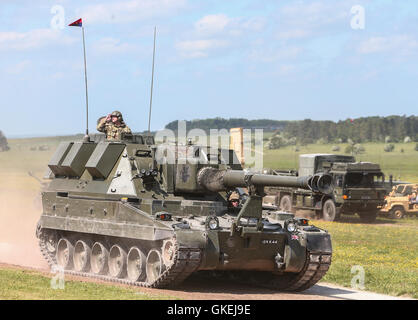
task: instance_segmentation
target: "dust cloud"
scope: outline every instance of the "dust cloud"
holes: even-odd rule
[[[32,190],[17,189],[13,188],[8,190],[2,186],[0,189],[0,263],[3,263],[35,268],[40,268],[44,269],[49,268],[43,259],[38,246],[38,242],[35,234],[36,226],[42,211],[41,206],[40,191]],[[4,180],[1,184],[4,185]]]

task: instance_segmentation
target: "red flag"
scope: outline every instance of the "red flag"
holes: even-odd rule
[[[82,20],[81,18],[76,21],[68,25],[71,26],[82,27]]]

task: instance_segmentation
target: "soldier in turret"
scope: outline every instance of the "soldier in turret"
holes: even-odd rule
[[[114,111],[106,117],[99,118],[97,125],[97,131],[106,133],[106,140],[121,140],[122,136],[122,133],[127,134],[132,134],[131,129],[127,126],[123,120],[122,113],[118,111]]]

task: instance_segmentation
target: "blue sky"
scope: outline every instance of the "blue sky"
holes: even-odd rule
[[[82,16],[86,30],[90,115],[90,131],[94,130],[97,118],[118,109],[123,112],[126,122],[135,132],[147,129],[152,56],[153,26],[157,26],[157,48],[152,129],[156,131],[172,120],[214,117],[242,117],[252,119],[264,118],[282,120],[312,119],[337,120],[375,115],[416,115],[418,67],[418,4],[415,0],[391,1],[387,0],[291,1],[265,0],[256,1],[244,0],[110,0],[106,1],[56,0],[52,1],[2,0],[0,8],[0,85],[2,122],[0,128],[7,136],[58,135],[84,132],[85,119],[84,84],[81,30],[76,28],[53,29],[51,23],[58,11],[51,11],[54,6],[64,9],[65,26]],[[351,27],[353,5],[361,5],[365,10],[365,29],[355,29]]]

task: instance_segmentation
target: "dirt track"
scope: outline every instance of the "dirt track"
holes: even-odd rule
[[[324,283],[320,283],[309,289],[300,293],[285,293],[256,287],[243,284],[238,284],[211,278],[191,277],[176,289],[164,289],[134,288],[139,294],[143,293],[151,295],[168,296],[175,297],[186,300],[341,300],[398,300],[409,299],[388,296],[364,291],[360,291]],[[30,268],[7,264],[0,263],[0,268],[16,269],[21,270],[30,270],[41,274],[48,277],[52,277],[52,274],[46,269]],[[68,281],[79,281],[109,284],[122,287],[130,287],[122,284],[110,283],[98,280],[66,275],[65,278]]]

